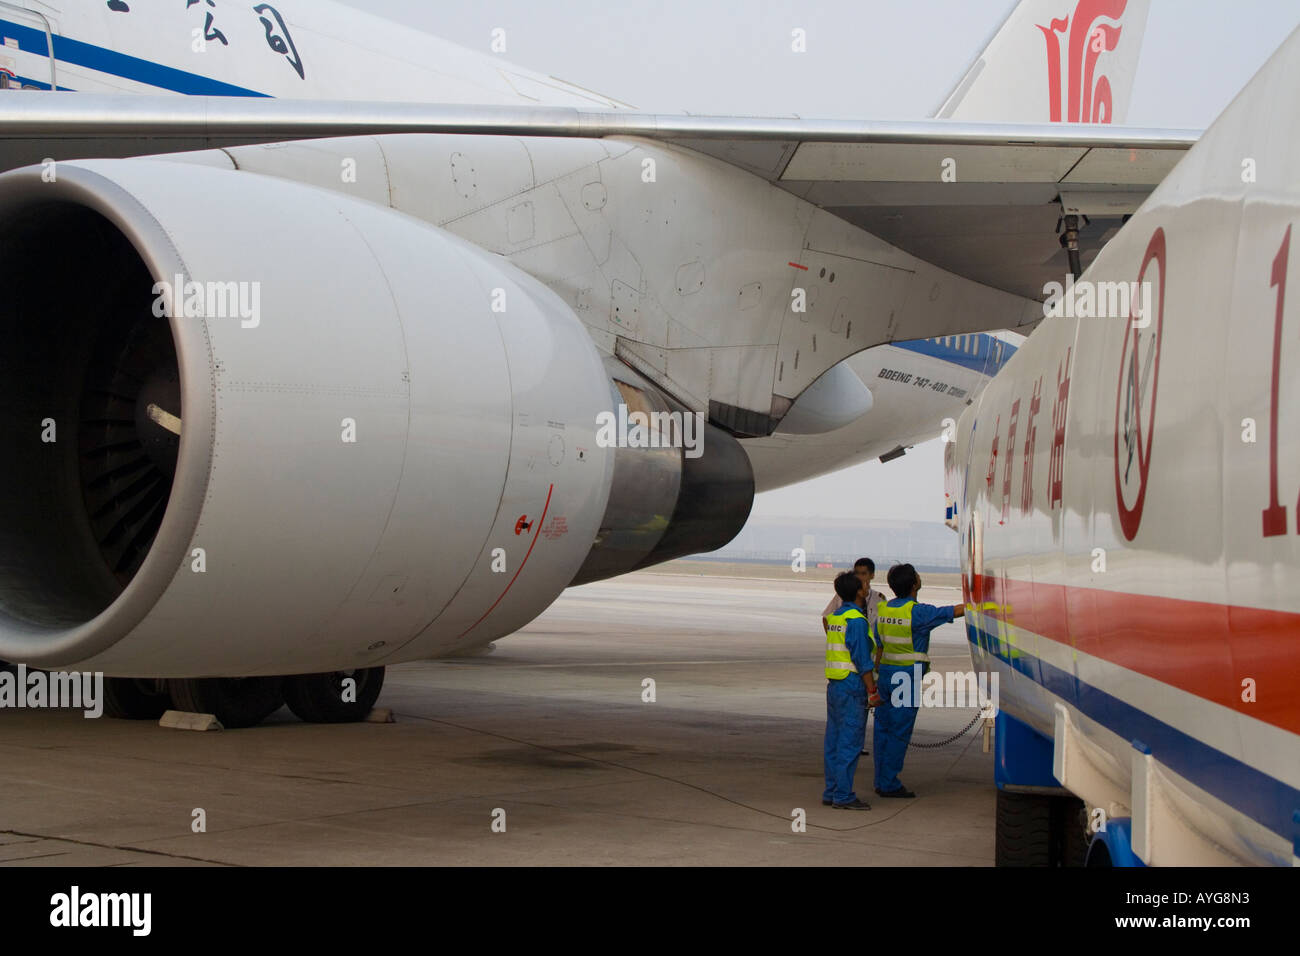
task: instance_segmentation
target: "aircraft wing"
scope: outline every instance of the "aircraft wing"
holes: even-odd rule
[[[993,124],[943,120],[873,121],[671,115],[561,107],[339,102],[230,97],[181,97],[17,92],[0,95],[0,170],[56,159],[133,156],[252,144],[357,135],[428,133],[563,137],[634,137],[665,142],[705,153],[754,173],[920,258],[972,280],[1032,299],[1041,299],[1043,285],[1068,271],[1055,231],[1062,209],[1090,217],[1080,237],[1084,265],[1198,138],[1199,131],[1139,129],[1079,124]]]

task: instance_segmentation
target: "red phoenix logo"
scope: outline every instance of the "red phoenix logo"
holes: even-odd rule
[[[528,521],[527,516],[522,514],[517,521],[513,532],[518,536],[525,532],[530,530],[532,526],[532,522]]]
[[[1111,85],[1106,76],[1098,74],[1097,65],[1102,53],[1116,50],[1122,29],[1118,23],[1129,0],[1079,0],[1072,18],[1052,19],[1049,26],[1036,25],[1044,33],[1047,49],[1051,122],[1111,123],[1113,112]],[[1114,25],[1096,22],[1102,18],[1113,21]],[[1065,99],[1061,96],[1065,86]]]

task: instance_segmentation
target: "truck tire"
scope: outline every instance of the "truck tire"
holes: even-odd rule
[[[137,720],[157,720],[172,704],[171,697],[167,690],[166,682],[149,679],[121,678],[105,678],[103,692],[103,710],[105,715],[111,718]]]
[[[1085,865],[1091,868],[1113,868],[1113,862],[1109,851],[1104,841],[1099,837],[1095,837],[1091,843]]]
[[[1053,798],[1047,795],[1013,792],[997,789],[995,850],[995,865],[1001,867],[1042,867],[1051,866]]]
[[[1086,827],[1086,806],[1075,796],[1012,792],[998,789],[996,818],[995,865],[1000,866],[1058,867],[1080,867],[1084,865],[1088,847],[1088,835]]]
[[[254,677],[249,678],[175,679],[168,681],[168,689],[176,709],[189,712],[213,714],[227,729],[247,728],[257,724],[284,705],[282,690],[283,677]]]
[[[1071,796],[1053,798],[1056,802],[1060,817],[1062,858],[1060,865],[1066,867],[1085,867],[1091,836],[1088,827],[1088,817],[1086,805],[1078,798]]]
[[[292,712],[305,722],[326,723],[358,722],[364,720],[371,711],[384,683],[385,668],[381,667],[287,677],[284,682],[285,701]],[[355,701],[344,701],[344,682],[347,678],[355,681]]]

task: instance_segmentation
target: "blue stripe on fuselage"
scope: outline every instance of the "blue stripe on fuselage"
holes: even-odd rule
[[[84,67],[133,81],[183,94],[200,95],[266,97],[265,94],[72,39],[54,35],[53,42],[56,63],[66,63]],[[5,37],[17,40],[20,50],[44,57],[48,56],[47,38],[44,31],[0,18],[0,30]]]
[[[984,333],[947,336],[936,338],[891,342],[893,346],[966,368],[988,376],[994,375],[1018,349],[1014,346]],[[969,350],[973,343],[974,351]]]

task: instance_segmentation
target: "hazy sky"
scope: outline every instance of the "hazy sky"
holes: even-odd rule
[[[1004,0],[823,0],[813,5],[765,0],[480,0],[464,5],[430,0],[353,0],[352,5],[487,52],[493,28],[505,28],[508,60],[656,112],[902,119],[929,118],[1015,3]],[[1153,0],[1126,125],[1197,128],[1207,126],[1300,21],[1300,1],[1285,0]],[[935,440],[886,465],[873,462],[758,497],[754,515],[830,516],[829,503],[860,502],[852,517],[942,518],[942,445]],[[807,31],[807,54],[790,53],[790,34],[795,26]]]

